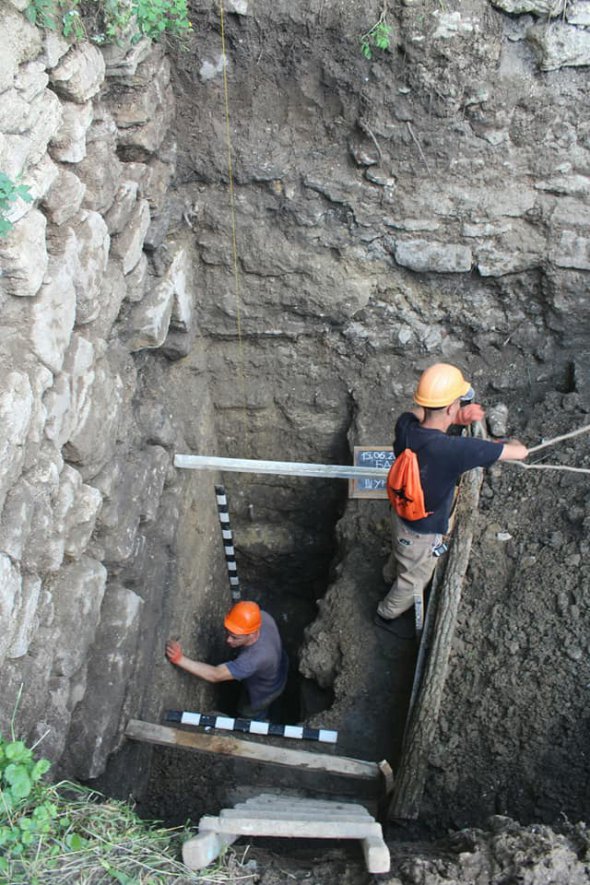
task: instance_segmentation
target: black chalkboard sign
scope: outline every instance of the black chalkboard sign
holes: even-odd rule
[[[385,485],[387,474],[394,459],[392,446],[355,446],[353,450],[354,466],[365,467],[376,467],[383,470],[383,478],[358,478],[349,480],[349,498],[361,498],[386,499],[387,495]]]

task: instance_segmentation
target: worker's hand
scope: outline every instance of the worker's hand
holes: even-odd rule
[[[503,444],[502,452],[498,460],[524,460],[528,455],[528,449],[521,443],[517,440],[510,440]]]
[[[174,640],[168,640],[166,643],[166,655],[170,663],[177,665],[180,660],[183,656],[182,648],[180,643]]]
[[[485,416],[485,412],[481,405],[473,403],[468,405],[464,406],[459,409],[453,423],[460,425],[466,426],[476,421],[482,421]]]

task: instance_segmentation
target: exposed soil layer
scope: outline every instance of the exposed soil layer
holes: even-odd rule
[[[481,823],[489,813],[507,813],[525,822],[552,822],[564,815],[571,820],[587,820],[590,814],[588,747],[589,728],[588,699],[590,688],[590,603],[587,592],[590,575],[587,528],[590,522],[590,475],[545,470],[525,471],[503,464],[489,471],[483,485],[475,539],[444,698],[436,749],[432,759],[423,816],[444,825],[462,826]],[[587,399],[583,382],[578,392],[551,392],[536,402],[532,389],[530,402],[512,411],[510,429],[530,446],[588,424]],[[529,460],[590,468],[590,437],[588,433],[533,454]]]

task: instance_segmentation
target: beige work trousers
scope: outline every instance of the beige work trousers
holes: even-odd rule
[[[391,589],[378,606],[378,614],[385,619],[392,619],[401,615],[413,605],[416,597],[421,598],[432,576],[437,559],[433,554],[433,549],[442,542],[442,536],[438,534],[421,534],[414,531],[392,511],[392,551],[388,562],[383,569],[384,580],[393,582]]]

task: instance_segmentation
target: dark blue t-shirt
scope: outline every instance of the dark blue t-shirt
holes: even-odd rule
[[[277,626],[272,616],[265,611],[261,611],[262,623],[259,638],[255,643],[240,650],[236,659],[225,663],[234,679],[244,681],[248,690],[251,707],[256,710],[266,707],[266,700],[282,688],[286,680],[288,663],[287,655],[283,653],[281,640]]]
[[[425,501],[425,510],[431,514],[423,519],[412,521],[403,521],[416,532],[426,534],[443,534],[447,532],[449,515],[451,510],[455,486],[461,474],[476,467],[488,467],[497,461],[502,451],[502,444],[470,437],[450,436],[439,430],[422,427],[416,415],[407,411],[399,417],[395,428],[394,453],[396,457],[407,447],[416,453],[420,469],[420,475]]]

